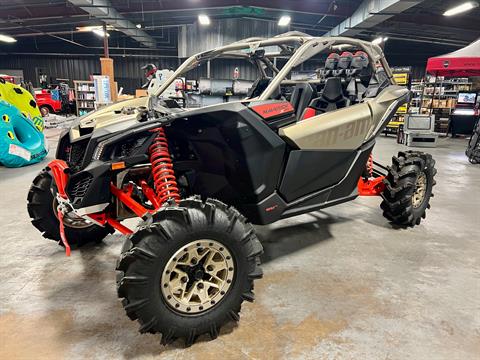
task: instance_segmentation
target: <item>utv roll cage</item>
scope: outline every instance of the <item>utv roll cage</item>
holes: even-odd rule
[[[158,97],[168,88],[173,81],[184,73],[210,60],[217,58],[243,58],[249,60],[256,65],[262,77],[266,77],[265,68],[270,69],[274,75],[272,80],[260,95],[255,100],[268,100],[281,84],[305,82],[313,82],[317,80],[293,81],[285,79],[292,69],[320,53],[330,51],[347,51],[353,49],[358,49],[364,51],[370,59],[369,64],[374,74],[377,66],[382,67],[391,86],[395,84],[391,70],[385,59],[383,52],[379,46],[366,41],[343,37],[315,37],[299,32],[294,31],[278,35],[271,38],[252,37],[238,41],[228,45],[196,54],[188,58],[152,96]],[[271,60],[275,58],[288,58],[287,62],[279,71]],[[264,52],[257,52],[257,50],[277,46],[281,51],[268,53]],[[249,53],[244,52],[245,48],[249,50]]]

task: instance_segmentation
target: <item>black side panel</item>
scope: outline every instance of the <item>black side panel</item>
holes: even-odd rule
[[[333,151],[311,150],[295,150],[290,152],[285,172],[279,189],[280,194],[289,202],[308,194],[333,185],[340,181],[345,175],[350,167],[355,157],[357,151]]]
[[[359,156],[353,165],[350,171],[344,180],[332,189],[328,199],[329,202],[332,201],[349,196],[356,188],[360,177],[365,168],[367,161],[372,150],[375,144],[375,138],[360,147],[357,151],[359,152]]]
[[[177,119],[165,128],[171,149],[173,149],[175,169],[179,177],[181,164],[185,157],[177,153],[177,148],[190,148],[192,154],[188,157],[188,161],[196,164],[194,180],[190,185],[194,194],[200,194],[204,197],[214,197],[226,203],[236,206],[242,211],[242,205],[259,202],[274,193],[279,178],[282,172],[286,148],[286,144],[259,116],[242,104],[237,103],[229,105],[212,107],[203,113],[183,119]],[[183,146],[175,145],[184,142]]]

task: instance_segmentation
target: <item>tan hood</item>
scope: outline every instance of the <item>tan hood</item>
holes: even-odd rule
[[[134,121],[139,119],[139,113],[138,109],[141,107],[147,107],[149,97],[142,97],[129,100],[120,101],[92,112],[78,119],[76,124],[74,124],[70,130],[70,137],[72,141],[81,135],[80,129],[86,129],[91,128],[96,129],[120,122]]]

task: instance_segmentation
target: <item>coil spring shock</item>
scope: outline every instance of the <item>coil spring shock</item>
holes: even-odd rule
[[[372,177],[373,175],[373,165],[374,167],[373,160],[373,155],[374,154],[370,153],[367,163],[367,170],[369,177]]]
[[[168,148],[168,144],[163,127],[152,129],[152,132],[156,132],[157,134],[149,148],[149,152],[152,169],[152,173],[154,181],[154,188],[160,205],[169,200],[173,200],[178,203],[180,199],[179,190],[177,184],[170,153]]]

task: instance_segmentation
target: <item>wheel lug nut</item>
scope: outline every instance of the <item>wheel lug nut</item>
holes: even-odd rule
[[[192,258],[191,261],[192,264],[196,264],[197,263],[197,259],[196,258]]]
[[[208,271],[213,271],[213,266],[212,265],[208,265],[207,268]]]
[[[187,277],[185,276],[184,275],[181,279],[182,282],[185,283],[188,281]]]
[[[197,286],[199,289],[203,289],[204,288],[204,284],[200,282],[197,284]]]

